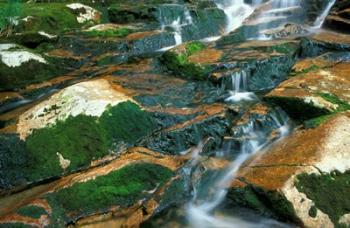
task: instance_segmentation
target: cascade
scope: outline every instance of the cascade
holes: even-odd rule
[[[241,26],[243,22],[247,17],[253,13],[254,9],[249,5],[245,3],[244,4],[244,0],[226,0],[222,1],[218,0],[216,2],[218,8],[222,9],[225,13],[227,17],[227,23],[226,27],[225,32],[228,33],[236,29]]]
[[[193,24],[193,20],[189,11],[186,6],[175,4],[164,4],[159,8],[158,19],[160,23],[161,29],[161,31],[165,31],[168,27],[169,28],[173,31],[175,41],[175,45],[179,45],[183,42],[182,37],[182,33],[181,31],[183,26],[185,26]],[[168,46],[167,48],[164,49],[168,49]]]
[[[234,102],[234,103],[242,101],[250,101],[256,99],[256,97],[254,93],[250,92],[247,91],[248,87],[247,85],[248,75],[246,71],[242,70],[243,71],[238,71],[234,73],[231,75],[232,85],[232,90],[228,92],[230,92],[230,96],[225,100],[228,102]]]
[[[325,9],[319,17],[317,17],[316,22],[315,20],[313,28],[317,28],[317,29],[321,28],[329,12],[334,4],[335,4],[336,0],[330,0],[330,1]]]
[[[191,227],[256,227],[257,225],[260,227],[289,227],[285,225],[269,219],[260,220],[256,223],[252,221],[249,222],[237,217],[221,215],[217,217],[215,211],[224,200],[227,194],[227,187],[235,177],[242,164],[256,154],[263,151],[274,142],[259,124],[256,124],[255,120],[250,120],[239,132],[235,132],[233,136],[240,136],[245,139],[240,143],[239,154],[232,162],[224,172],[219,175],[214,176],[209,185],[205,186],[202,184],[194,184],[194,195],[192,200],[187,207],[187,214]],[[275,140],[279,140],[289,134],[290,130],[288,118],[284,112],[280,110],[277,110],[269,116],[279,135]],[[228,154],[233,151],[229,151],[222,153],[222,151],[218,151],[215,157],[220,157],[224,154]]]

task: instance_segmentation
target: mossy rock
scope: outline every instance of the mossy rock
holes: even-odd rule
[[[147,192],[161,187],[173,176],[173,172],[169,169],[162,166],[150,163],[135,163],[111,172],[106,175],[97,177],[86,182],[76,183],[71,186],[46,195],[44,197],[53,209],[51,220],[51,224],[59,223],[63,218],[66,224],[72,222],[76,219],[87,215],[105,211],[112,207],[117,206],[123,208],[131,206],[140,200],[151,197],[151,193]]]
[[[314,202],[316,208],[327,214],[332,221],[337,227],[341,227],[341,224],[338,224],[339,219],[344,215],[350,213],[350,201],[349,197],[350,193],[350,172],[341,173],[336,171],[329,174],[308,174],[304,173],[297,176],[296,186],[299,191],[306,194],[307,197]],[[314,214],[312,211],[308,213]]]
[[[260,187],[248,184],[244,187],[236,187],[229,189],[228,197],[229,203],[236,206],[240,206],[247,207],[256,211],[263,215],[277,219],[282,221],[286,221],[290,222],[299,223],[299,221],[296,216],[293,206],[283,195],[276,191],[272,191],[261,189]]]
[[[55,34],[63,32],[68,30],[80,28],[84,24],[78,24],[77,17],[72,10],[67,7],[65,3],[24,3],[22,9],[21,18],[29,17],[28,22],[20,21],[20,23],[16,28],[16,32],[34,32],[43,31]]]
[[[52,177],[55,177],[81,169],[87,168],[92,161],[102,158],[110,153],[110,149],[117,153],[117,146],[128,145],[134,145],[140,138],[145,137],[150,134],[156,127],[155,123],[149,113],[142,110],[134,102],[124,102],[115,106],[107,108],[100,118],[81,114],[74,117],[70,116],[65,121],[58,121],[55,125],[40,129],[34,130],[32,134],[27,137],[26,141],[26,145],[28,157],[28,163],[26,164],[27,174],[28,181],[35,181]],[[62,167],[61,160],[68,162],[66,167]]]
[[[11,64],[9,65],[4,62],[0,60],[0,90],[7,89],[12,89],[24,87],[32,83],[36,83],[45,81],[54,77],[61,73],[65,72],[64,66],[60,64],[61,62],[54,58],[49,57],[40,55],[32,50],[31,50],[17,46],[16,48],[3,51],[0,55],[7,56],[7,58],[13,58],[17,59],[16,53],[20,52],[24,55],[35,55],[36,57],[41,59],[41,61],[34,58],[31,58],[24,62],[16,64]],[[54,61],[57,64],[53,64]]]
[[[152,21],[156,23],[157,19],[154,13],[156,9],[154,6],[146,4],[141,3],[137,3],[130,6],[131,5],[121,4],[112,4],[108,9],[108,17],[111,22],[116,23],[122,24],[139,22],[142,21]]]
[[[34,219],[38,219],[43,215],[48,215],[48,214],[44,208],[34,205],[29,205],[24,207],[23,207],[17,210],[16,213],[23,216],[29,217]]]
[[[161,60],[167,67],[171,71],[176,75],[186,78],[186,79],[205,80],[207,79],[209,74],[212,70],[211,66],[206,64],[202,64],[190,62],[188,58],[194,54],[201,51],[207,47],[203,43],[196,41],[191,42],[170,50],[166,52],[161,56]]]
[[[102,37],[106,38],[111,37],[116,37],[123,38],[127,36],[131,33],[132,33],[132,30],[124,27],[119,28],[111,29],[100,31],[96,30],[88,31],[84,32],[83,34],[89,37]]]

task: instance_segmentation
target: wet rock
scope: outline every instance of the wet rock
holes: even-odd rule
[[[336,1],[336,2],[332,8],[330,13],[327,17],[325,21],[324,27],[345,33],[349,33],[350,29],[350,3],[346,1],[342,0],[338,1]]]
[[[306,37],[301,38],[301,57],[315,57],[328,52],[341,51],[349,51],[350,49],[350,36],[348,35],[331,32],[322,32],[317,34],[316,34]]]
[[[49,58],[51,57],[41,55],[31,50],[15,44],[7,43],[9,44],[0,44],[0,51],[1,49],[0,58],[0,76],[1,74],[0,83],[0,90],[7,89],[13,89],[23,87],[31,83],[40,82],[44,80],[49,79],[63,71],[58,63],[56,66],[53,64],[54,58]]]
[[[210,106],[203,110],[203,114],[198,115],[194,118],[162,130],[141,142],[141,144],[150,149],[164,153],[175,154],[180,154],[197,145],[204,139],[211,138],[213,142],[210,149],[217,148],[221,146],[223,136],[226,134],[230,125],[230,114],[225,108],[219,105],[210,107]]]
[[[19,118],[16,131],[24,142],[25,159],[13,172],[23,174],[24,184],[36,183],[93,166],[94,162],[101,163],[105,157],[116,155],[125,148],[135,144],[138,140],[151,134],[157,127],[154,117],[149,113],[141,109],[139,105],[129,97],[113,88],[107,81],[102,79],[93,81],[79,83],[62,90],[23,113]],[[11,157],[4,157],[2,162],[6,165],[0,169],[2,172],[12,162]],[[12,178],[9,184],[16,185],[21,179]]]
[[[246,76],[246,91],[259,91],[273,88],[286,78],[299,53],[299,46],[298,42],[292,41],[249,41],[236,45],[228,45],[217,48],[225,53],[220,59],[220,63],[216,64],[216,70],[211,73],[210,79],[216,83],[223,85],[225,88],[233,90],[233,82],[237,76]]]
[[[122,224],[137,225],[151,216],[176,203],[172,197],[176,195],[180,196],[181,201],[186,195],[186,184],[180,179],[185,177],[180,177],[179,173],[188,158],[167,156],[153,152],[144,148],[131,148],[114,161],[101,167],[97,167],[86,172],[73,174],[50,184],[42,186],[41,194],[37,195],[35,191],[26,193],[28,198],[26,203],[19,204],[22,205],[13,212],[1,217],[0,222],[0,226],[8,223],[35,224],[41,226],[63,226],[76,223],[80,225],[106,221],[121,220]],[[8,202],[3,202],[6,206]]]
[[[331,227],[338,226],[342,217],[349,213],[348,204],[346,195],[349,194],[348,180],[349,160],[349,148],[350,120],[348,114],[340,114],[315,129],[295,131],[292,135],[278,142],[265,152],[259,154],[244,164],[239,171],[236,179],[231,186],[228,197],[232,202],[249,207],[271,216],[287,221],[292,221],[306,227]]]
[[[348,75],[349,63],[347,62],[337,64],[320,58],[317,62],[317,60],[313,61],[309,59],[303,60],[296,64],[295,69],[297,75],[284,82],[264,97],[265,100],[275,103],[281,107],[293,118],[303,120],[329,115],[350,109],[349,90],[350,81]]]

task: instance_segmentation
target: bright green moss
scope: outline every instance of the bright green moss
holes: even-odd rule
[[[24,216],[30,217],[35,219],[39,219],[41,216],[42,215],[46,215],[47,213],[44,208],[33,205],[31,205],[23,207],[16,211],[16,213],[17,213]]]
[[[117,106],[111,107],[104,112],[99,121],[101,125],[107,132],[110,138],[116,141],[124,141],[128,143],[134,143],[142,137],[146,136],[152,132],[156,128],[155,123],[152,118],[150,114],[140,109],[140,108],[137,104],[128,101],[118,104]]]
[[[92,37],[116,37],[123,38],[127,36],[132,32],[130,29],[126,28],[117,28],[115,29],[110,29],[102,31],[93,30],[91,31],[87,31],[83,33],[86,35]]]
[[[334,172],[330,174],[324,174],[320,175],[314,174],[302,174],[297,177],[296,188],[301,192],[305,193],[309,199],[310,199],[314,202],[316,207],[328,215],[334,224],[338,224],[339,218],[345,214],[350,213],[350,171],[344,173]]]
[[[304,122],[304,127],[308,129],[309,128],[315,128],[319,126],[327,121],[335,115],[324,115],[319,117],[313,118]]]
[[[185,78],[200,80],[204,80],[209,73],[213,69],[209,66],[189,62],[188,57],[202,50],[206,47],[202,42],[194,41],[189,43],[185,46],[186,50],[182,53],[176,53],[170,50],[164,54],[160,59],[166,64],[169,69],[178,75],[180,75]]]
[[[81,27],[81,24],[78,23],[76,16],[64,3],[26,3],[23,8],[21,17],[24,18],[30,16],[34,18],[32,23],[28,26],[18,29],[26,32],[35,31],[42,31],[54,33],[62,32],[64,31]]]
[[[186,51],[187,51],[186,55],[189,56],[193,55],[193,54],[202,50],[206,48],[205,44],[202,43],[198,41],[193,41],[186,45]]]
[[[97,118],[83,115],[79,115],[75,117],[70,117],[64,121],[58,121],[55,126],[36,130],[27,138],[26,143],[29,158],[28,171],[29,179],[36,180],[47,177],[60,175],[62,172],[62,168],[60,167],[58,153],[62,155],[64,159],[68,159],[70,164],[66,171],[71,171],[81,167],[89,165],[92,160],[100,158],[107,154],[110,145],[107,133],[97,122]]]
[[[114,206],[119,206],[126,207],[133,204],[139,200],[149,196],[148,192],[164,184],[173,174],[173,172],[167,168],[159,165],[147,163],[136,163],[112,172],[107,175],[98,177],[96,179],[81,183],[77,183],[70,187],[62,189],[57,192],[48,194],[45,198],[49,199],[50,205],[60,209],[65,213],[86,214],[99,211]]]
[[[332,103],[338,105],[336,112],[340,112],[350,110],[350,104],[347,102],[340,99],[340,98],[333,94],[329,93],[319,93],[318,95],[322,97],[323,99],[327,100],[327,101]]]
[[[123,142],[129,144],[134,144],[137,140],[150,134],[156,127],[156,125],[150,114],[140,109],[138,105],[132,102],[123,102],[115,106],[107,108],[100,118],[90,116],[80,115],[73,117],[69,117],[64,121],[59,121],[53,126],[35,130],[26,140],[26,145],[29,159],[27,167],[28,170],[27,174],[29,180],[38,180],[49,177],[60,176],[63,171],[70,172],[90,165],[91,161],[101,158],[108,155],[113,143]],[[65,159],[70,161],[69,166],[64,171],[59,163],[59,153]]]

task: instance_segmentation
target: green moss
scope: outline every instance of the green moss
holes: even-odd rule
[[[138,105],[132,102],[122,102],[115,106],[107,108],[100,118],[90,116],[80,115],[73,117],[69,117],[64,121],[59,121],[53,126],[35,130],[26,140],[26,146],[29,159],[27,166],[27,174],[29,180],[38,180],[49,177],[60,176],[63,171],[68,172],[74,171],[89,166],[92,161],[108,155],[113,143],[117,143],[122,142],[130,144],[134,144],[140,138],[148,135],[155,129],[156,125],[150,114],[140,109]],[[65,171],[60,167],[58,153],[62,155],[64,159],[70,160],[70,165]],[[53,106],[45,111],[51,112],[58,107]]]
[[[296,188],[301,192],[305,193],[308,198],[312,200],[317,208],[328,215],[334,224],[338,224],[339,218],[345,214],[350,213],[350,171],[344,173],[334,172],[330,174],[324,174],[320,175],[312,174],[302,174],[297,177]]]
[[[124,141],[130,143],[135,143],[139,139],[150,134],[156,127],[156,125],[152,118],[150,114],[140,109],[139,105],[129,101],[118,104],[117,106],[111,107],[104,112],[99,121],[99,122],[104,129],[106,129],[109,136],[111,138],[115,141]]]
[[[77,183],[70,187],[62,189],[57,192],[51,193],[45,196],[49,201],[51,205],[57,208],[61,208],[66,215],[68,213],[77,215],[82,214],[86,214],[99,211],[114,206],[128,207],[139,200],[149,196],[150,194],[146,192],[163,185],[173,174],[169,169],[159,165],[147,163],[138,163],[123,167],[104,176],[100,176],[87,182],[81,183]]]
[[[315,218],[317,215],[317,208],[315,206],[311,206],[311,207],[308,213],[310,217],[311,217]]]
[[[18,214],[29,217],[36,219],[38,219],[42,216],[40,215],[47,215],[47,213],[44,208],[33,205],[31,205],[23,207],[18,210],[17,211]]]
[[[84,32],[85,35],[92,37],[116,37],[123,38],[127,36],[132,32],[130,29],[126,28],[118,28],[114,29],[110,29],[102,31],[95,30],[89,31]]]
[[[314,64],[313,63],[310,67],[306,68],[299,72],[293,72],[289,75],[291,76],[295,76],[308,73],[311,72],[316,71],[322,68],[320,68],[320,67]]]
[[[61,32],[72,29],[79,28],[83,25],[79,24],[74,13],[67,7],[65,3],[26,3],[23,8],[21,17],[24,18],[28,16],[33,17],[32,22],[29,26],[23,24],[23,25],[18,28],[20,32],[27,31],[25,32],[36,31],[43,31],[51,33],[56,33]]]
[[[313,118],[311,119],[306,121],[303,123],[305,128],[309,129],[310,128],[315,128],[319,126],[327,121],[335,115],[324,115],[319,117]]]
[[[232,203],[237,206],[241,206],[250,208],[257,211],[261,214],[271,217],[286,221],[299,222],[295,215],[294,209],[292,205],[284,196],[279,193],[275,191],[267,191],[257,186],[252,185],[248,185],[243,188],[236,188],[230,189],[228,196]]]
[[[274,45],[272,46],[268,46],[266,49],[266,51],[271,52],[277,52],[283,54],[290,54],[294,55],[298,49],[298,45],[297,45],[294,43],[283,43],[281,44]]]
[[[332,103],[338,105],[336,112],[341,112],[345,111],[350,110],[350,104],[347,102],[340,99],[340,98],[333,94],[329,93],[319,93],[317,94],[323,98],[323,99],[327,100],[327,101]]]
[[[186,55],[189,56],[193,55],[195,53],[205,49],[206,48],[205,44],[202,43],[198,41],[194,41],[189,43],[186,45],[186,51],[187,51]]]
[[[171,50],[165,53],[160,59],[166,64],[169,69],[178,75],[180,75],[185,78],[192,79],[201,80],[205,80],[208,74],[212,71],[212,67],[207,65],[203,65],[189,62],[188,57],[202,50],[206,47],[203,43],[195,41],[188,43],[185,47],[186,51],[182,53],[176,53]]]
[[[92,160],[100,158],[107,154],[110,145],[107,133],[97,122],[97,118],[83,115],[79,115],[75,117],[69,117],[64,121],[58,121],[55,126],[36,130],[27,138],[26,143],[29,160],[28,169],[29,180],[36,180],[47,177],[60,175],[62,173],[62,169],[59,164],[59,158],[57,154],[58,152],[66,159],[70,160],[70,165],[66,171],[70,171],[75,170],[81,167],[89,165]]]

